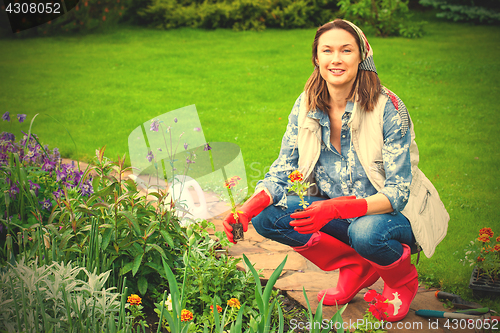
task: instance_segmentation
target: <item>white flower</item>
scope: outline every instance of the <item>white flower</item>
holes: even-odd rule
[[[173,307],[172,303],[171,294],[169,294],[167,300],[166,300],[164,305],[165,305],[168,311],[172,311]]]

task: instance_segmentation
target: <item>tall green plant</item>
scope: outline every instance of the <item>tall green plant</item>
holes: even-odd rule
[[[162,258],[175,263],[185,241],[185,237],[176,217],[170,209],[162,204],[166,194],[155,192],[145,196],[141,196],[134,182],[122,176],[129,168],[124,167],[125,156],[113,162],[104,157],[105,146],[97,151],[95,165],[89,168],[89,172],[94,174],[93,184],[94,194],[84,201],[64,197],[50,218],[49,222],[59,224],[61,228],[60,232],[56,230],[61,239],[58,250],[65,253],[65,260],[77,260],[89,270],[101,270],[114,269],[115,279],[130,273],[129,279],[141,294],[145,295],[148,289],[148,281],[158,280],[164,274],[160,264]]]

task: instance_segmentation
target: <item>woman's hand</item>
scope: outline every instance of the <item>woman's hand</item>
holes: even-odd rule
[[[346,219],[365,215],[367,211],[367,203],[366,199],[358,199],[354,196],[347,196],[326,200],[313,202],[310,206],[303,211],[291,214],[290,217],[294,219],[290,224],[298,233],[307,234],[317,232],[330,221],[334,219]]]
[[[228,240],[234,244],[236,244],[233,237],[231,224],[238,223],[242,223],[244,233],[248,230],[248,225],[251,219],[259,214],[268,206],[272,203],[272,199],[264,189],[254,195],[248,200],[245,203],[236,213],[238,217],[238,221],[236,221],[233,213],[228,214],[225,219],[223,224]]]

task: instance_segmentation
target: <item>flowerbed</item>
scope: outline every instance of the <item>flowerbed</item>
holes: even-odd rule
[[[5,308],[2,318],[6,331],[62,330],[67,331],[106,331],[122,329],[127,332],[146,331],[149,327],[144,315],[155,310],[158,316],[156,332],[220,332],[231,327],[238,332],[284,331],[283,315],[278,294],[272,287],[285,263],[280,266],[263,291],[258,274],[245,257],[248,271],[237,270],[236,264],[242,259],[234,259],[227,256],[223,247],[230,245],[220,233],[215,239],[209,235],[207,228],[215,229],[214,225],[204,220],[187,226],[180,223],[176,213],[176,203],[162,191],[149,192],[146,196],[141,196],[135,182],[122,176],[129,168],[124,167],[125,155],[114,162],[105,157],[105,147],[97,150],[93,163],[83,171],[75,164],[62,163],[57,148],[49,149],[29,129],[18,141],[13,133],[0,133],[0,188],[4,194],[0,201],[0,241],[1,285],[0,302]],[[27,299],[17,294],[28,286],[30,293]],[[10,115],[5,113],[2,120],[11,122]],[[187,159],[187,167],[195,163],[194,159]],[[18,115],[18,121],[24,121],[25,115]],[[99,311],[100,315],[85,315]],[[150,131],[158,131],[153,125]]]

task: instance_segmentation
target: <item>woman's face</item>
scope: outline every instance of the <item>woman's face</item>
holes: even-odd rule
[[[317,55],[317,62],[322,78],[326,81],[329,88],[340,88],[350,90],[356,78],[358,70],[358,66],[361,61],[360,51],[355,39],[350,33],[342,29],[332,29],[322,34],[318,40]]]

